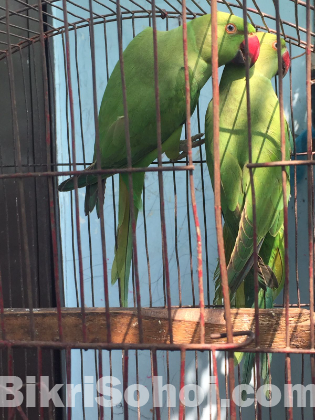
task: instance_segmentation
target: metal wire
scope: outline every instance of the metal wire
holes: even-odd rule
[[[281,35],[286,36],[286,38],[295,41],[294,44],[306,49],[307,47],[306,42],[300,39],[300,32],[307,33],[306,28],[299,27],[298,21],[293,22],[281,21],[282,29]],[[140,10],[131,10],[122,6],[122,19],[133,19],[136,15],[137,19],[151,17],[151,8],[146,9],[137,3],[132,1]],[[105,18],[107,22],[116,21],[116,11],[107,7],[104,3],[98,1],[97,4],[102,5],[107,9],[111,10],[111,14],[93,14],[92,19],[94,25],[102,24]],[[22,16],[26,21],[31,20],[37,22],[40,20],[28,15],[28,10],[38,11],[38,4],[29,5],[17,10],[9,10],[9,16],[16,15]],[[81,16],[73,13],[72,11],[68,11],[68,14],[78,19],[77,21],[69,23],[68,30],[72,31],[75,27],[79,29],[90,25],[89,21]],[[256,25],[256,27],[271,32],[276,32],[272,29],[270,29],[266,23],[265,18],[276,20],[274,16],[263,13],[260,9],[247,8],[249,12],[260,15],[265,26],[263,27]],[[17,52],[19,48],[28,47],[31,43],[40,41],[40,35],[35,36],[20,42],[13,46],[13,52]],[[65,31],[65,26],[61,25],[55,28],[48,22],[47,23],[50,29],[46,31],[45,36],[49,37],[57,35]],[[169,2],[164,0],[167,5],[172,7],[174,11],[166,11],[168,18],[176,18],[182,13]],[[226,5],[230,8],[242,9],[242,2],[235,3],[227,2],[224,0],[219,0],[218,2]],[[296,38],[286,34],[284,28],[286,25],[297,29],[298,33]],[[195,13],[187,8],[187,18],[192,19],[205,13],[197,6],[199,11]],[[46,0],[41,4],[47,4],[53,9],[62,11],[62,8],[55,4],[58,0],[50,1]],[[49,13],[43,11],[44,15],[59,21],[65,23],[64,19]],[[159,7],[155,7],[159,17],[164,18],[166,13]],[[301,1],[291,0],[287,0],[294,2],[297,9],[297,6],[306,7],[306,3]],[[89,10],[79,4],[75,4],[77,8],[85,12]],[[5,48],[0,51],[0,59],[5,59]],[[21,38],[21,36],[10,31],[11,35]],[[0,16],[0,21],[6,18],[4,16]],[[310,10],[314,10],[314,6],[310,6]],[[151,0],[146,1],[152,5]],[[311,32],[311,36],[314,36],[314,32]],[[140,15],[140,13],[145,13],[145,15]],[[315,47],[311,45],[312,50]],[[297,19],[297,11],[295,17]],[[24,2],[19,3],[26,4]]]
[[[108,352],[110,376],[113,374],[112,357],[116,350],[122,350],[122,387],[125,392],[130,382],[133,353],[135,349],[136,383],[141,384],[141,358],[144,351],[150,351],[153,401],[154,397],[153,377],[160,372],[158,352],[166,353],[166,377],[170,383],[170,351],[179,351],[181,356],[179,382],[183,387],[187,370],[187,352],[193,352],[195,383],[201,384],[199,351],[207,351],[209,376],[215,376],[217,419],[221,416],[218,364],[218,351],[227,351],[226,396],[230,396],[235,384],[234,350],[256,353],[255,390],[255,418],[262,419],[261,405],[257,401],[256,391],[261,386],[259,353],[283,353],[285,358],[285,382],[291,385],[291,354],[302,354],[302,383],[304,383],[304,354],[311,354],[312,383],[315,384],[314,314],[313,265],[314,253],[313,158],[311,120],[311,53],[314,49],[314,33],[310,23],[314,7],[308,2],[293,0],[294,18],[292,23],[280,18],[279,1],[275,0],[275,16],[265,13],[262,2],[253,1],[255,9],[247,7],[246,1],[233,3],[223,0],[218,3],[230,11],[243,9],[244,21],[260,18],[264,25],[255,27],[278,35],[278,65],[281,70],[280,36],[284,36],[291,46],[305,50],[306,63],[307,147],[307,160],[296,160],[304,154],[294,151],[294,161],[285,161],[284,94],[281,76],[277,83],[281,120],[282,160],[277,162],[253,163],[249,164],[252,188],[254,193],[253,173],[255,168],[281,166],[283,177],[285,244],[285,280],[284,300],[286,331],[286,348],[274,349],[260,347],[260,335],[258,301],[257,245],[254,233],[255,307],[255,336],[249,331],[234,331],[232,323],[224,249],[220,193],[220,161],[216,159],[215,178],[215,217],[223,289],[226,330],[225,342],[207,345],[204,292],[206,286],[206,306],[211,308],[211,247],[206,233],[210,225],[206,189],[204,147],[198,146],[199,156],[193,155],[191,134],[194,121],[190,114],[190,89],[187,38],[187,21],[207,13],[201,5],[193,0],[187,8],[185,0],[176,3],[165,0],[166,10],[152,0],[140,4],[133,0],[128,2],[91,0],[84,6],[68,0],[39,1],[33,4],[18,0],[13,2],[6,1],[5,7],[0,6],[1,41],[0,64],[7,65],[13,121],[14,159],[7,164],[0,144],[0,178],[3,186],[4,208],[4,234],[8,258],[12,251],[14,239],[10,236],[8,199],[11,183],[18,182],[19,193],[16,215],[18,226],[16,237],[20,276],[21,305],[30,311],[30,340],[8,340],[5,307],[13,306],[12,293],[15,272],[9,257],[7,264],[6,292],[0,269],[0,375],[7,360],[8,374],[14,374],[15,351],[22,348],[26,376],[30,350],[35,350],[37,355],[36,368],[38,379],[43,375],[46,349],[63,352],[64,362],[62,369],[69,385],[74,372],[74,349],[80,349],[80,380],[83,385],[85,367],[83,350],[93,350],[95,378],[100,379],[107,369],[102,357]],[[123,48],[123,29],[129,24],[134,38],[138,31],[138,23],[148,22],[152,27],[154,62],[154,82],[158,157],[150,167],[132,167]],[[187,163],[169,161],[162,156],[159,59],[157,31],[163,18],[167,30],[178,21],[183,31],[183,65],[185,72]],[[113,343],[111,335],[114,328],[111,318],[112,293],[118,295],[116,286],[108,286],[109,260],[109,242],[117,243],[117,174],[127,174],[129,182],[130,216],[132,228],[133,254],[132,260],[133,300],[137,313],[138,343]],[[102,168],[98,112],[99,105],[98,78],[99,42],[105,58],[104,73],[108,82],[113,64],[109,58],[113,25],[117,25],[119,59],[121,72],[128,164],[126,168]],[[37,230],[32,219],[28,225],[26,204],[32,193],[25,188],[31,179],[34,184],[43,180],[47,183],[47,223],[50,229],[51,255],[43,249],[41,254],[51,261],[54,294],[48,297],[49,305],[57,308],[58,331],[54,342],[37,340],[33,309],[39,305],[41,292],[39,280],[32,283],[32,262],[38,245],[35,236],[29,232]],[[69,214],[71,233],[72,267],[77,306],[81,308],[82,336],[77,342],[64,341],[64,321],[62,313],[63,263],[61,256],[59,203],[56,192],[56,178],[60,176],[75,176],[75,190],[70,199]],[[90,76],[97,169],[89,171],[90,175],[97,175],[100,221],[96,224],[92,215],[88,216],[86,230],[80,212],[80,193],[77,178],[90,159],[86,145],[89,140],[85,130],[85,81],[80,62],[80,33],[88,34],[91,66]],[[298,254],[298,215],[297,168],[303,165],[308,166],[309,284],[309,302],[303,302],[300,288]],[[63,48],[64,92],[66,130],[64,141],[68,148],[69,162],[56,160],[53,115],[56,111],[53,53],[52,43],[59,40]],[[288,212],[286,196],[286,166],[294,166],[295,264],[297,303],[289,302]],[[172,309],[191,307],[185,302],[189,293],[193,306],[200,309],[200,321],[195,333],[199,338],[199,344],[174,343]],[[142,306],[146,303],[155,311],[157,301],[168,309],[168,330],[169,342],[150,344],[144,342]],[[161,231],[162,273],[158,279],[152,256],[154,251],[150,223],[150,181],[156,173],[158,181],[158,196]],[[289,315],[294,306],[310,308],[310,349],[290,348]],[[215,145],[218,159],[219,133],[219,85],[216,11],[218,1],[212,0],[212,56]],[[89,343],[89,327],[86,318],[86,305],[98,306],[102,289],[107,329],[107,342]],[[135,211],[133,204],[133,173],[146,173],[143,195],[143,226],[136,228]],[[21,129],[17,106],[17,62],[21,70],[27,151],[22,153]],[[33,103],[29,99],[27,71],[23,54],[28,55],[34,68],[40,55],[41,72],[34,75],[36,97],[32,98],[39,115],[32,115]],[[31,140],[35,123],[43,127],[46,146],[41,163],[32,157]],[[185,245],[189,275],[189,287],[185,288],[185,272],[181,265],[181,232],[184,228],[188,233],[188,241]],[[293,136],[295,141],[294,125],[292,72],[290,68],[290,111]],[[199,102],[197,108],[198,133],[203,130],[203,110]],[[168,213],[169,190],[163,174],[171,184],[173,204],[171,218]],[[104,205],[102,181],[105,175],[113,178],[108,184]],[[235,403],[231,402],[226,418],[237,419]],[[164,416],[162,407],[154,407],[152,417],[159,420]],[[32,417],[21,405],[15,409],[24,420]],[[185,419],[185,407],[181,400],[179,404],[179,419]],[[306,27],[301,27],[301,11],[307,12]],[[251,151],[250,106],[248,111],[249,147]],[[104,406],[99,406],[98,419],[106,418]],[[247,67],[247,100],[250,104],[249,71]],[[96,244],[93,239],[93,229],[98,229],[100,242]],[[123,402],[124,420],[129,418],[128,404]],[[101,274],[96,266],[98,249],[101,255]],[[113,221],[109,221],[105,206],[112,207]],[[143,417],[138,393],[137,418]],[[286,417],[293,420],[293,408],[288,406]],[[177,278],[172,278],[171,263],[176,266]],[[44,419],[47,411],[40,407],[38,417]],[[235,342],[232,337],[244,335],[242,343]],[[103,280],[101,293],[98,289],[97,276]],[[82,393],[82,417],[87,417]],[[174,250],[168,236],[171,230],[174,237]],[[72,409],[69,403],[66,415],[71,420]],[[196,419],[203,417],[199,406],[196,410]],[[15,410],[9,408],[8,418],[14,418]],[[185,221],[181,220],[181,207],[185,207]],[[177,296],[171,290],[171,283],[176,283]],[[49,418],[58,418],[50,407]],[[210,419],[213,404],[210,388]],[[241,380],[241,368],[238,368],[238,384]],[[245,29],[246,49],[248,51],[248,37]],[[201,200],[196,193],[200,187],[202,191]],[[243,410],[239,409],[239,418],[244,418]],[[112,199],[106,198],[111,187]],[[272,409],[270,405],[268,418],[272,418]],[[147,275],[147,286],[141,280]],[[43,88],[43,101],[38,100]],[[111,406],[111,419],[116,417]],[[39,114],[43,106],[44,120]],[[254,341],[254,348],[246,348]],[[70,402],[71,392],[65,396]],[[168,405],[168,419],[172,411]],[[302,53],[293,58],[304,58]],[[145,275],[141,265],[144,261]],[[51,366],[52,378],[55,368]],[[65,165],[69,170],[60,170]],[[292,29],[297,31],[292,37]]]

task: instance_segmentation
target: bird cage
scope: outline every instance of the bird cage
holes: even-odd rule
[[[128,0],[45,0],[41,1],[3,0],[0,6],[0,63],[1,86],[0,113],[0,198],[0,330],[0,418],[46,419],[163,418],[225,419],[310,418],[313,414],[313,389],[315,385],[314,340],[314,222],[312,123],[315,127],[312,92],[314,80],[314,4],[297,0],[210,1]],[[253,176],[263,168],[281,167],[282,171],[281,189],[291,199],[281,207],[284,220],[285,278],[283,290],[269,309],[258,308],[259,275],[257,265],[260,249],[257,239],[256,208],[253,212],[253,254],[255,303],[249,309],[230,301],[222,222],[220,165],[219,86],[222,73],[218,35],[218,10],[244,19],[244,97],[247,102],[248,147],[251,151],[252,123],[248,23],[257,30],[277,36],[276,50],[281,64],[280,36],[284,39],[291,58],[291,66],[286,77],[273,76],[272,85],[279,99],[280,125],[281,159],[247,163],[250,182],[254,185]],[[127,46],[146,27],[152,27],[151,48],[143,52],[143,63],[151,55],[152,86],[146,86],[132,92],[140,110],[141,89],[151,90],[157,153],[148,164],[133,164],[128,93],[130,64],[123,53]],[[164,153],[163,113],[169,104],[163,104],[164,80],[159,70],[158,31],[169,31],[179,27],[182,31],[182,41],[173,52],[182,57],[182,92],[185,108],[181,137],[184,154],[175,159]],[[120,76],[123,112],[121,127],[126,144],[121,147],[125,164],[104,165],[101,157],[103,120],[99,115],[103,94],[117,63]],[[211,55],[212,77],[203,86],[191,116],[192,89],[187,23],[210,13],[211,17]],[[144,174],[143,188],[136,205],[131,204],[125,213],[130,219],[126,233],[131,242],[130,269],[126,262],[123,280],[117,257],[122,213],[120,207],[122,182],[129,186],[125,199],[132,203],[138,175]],[[210,181],[203,138],[206,111],[211,98],[213,103],[214,185]],[[234,360],[239,351],[256,356],[246,404],[242,403],[241,390],[243,362],[237,365]],[[83,190],[78,183],[86,168],[97,184],[97,210],[87,211]],[[267,397],[262,391],[260,354],[266,354],[272,392]],[[285,155],[285,118],[292,133],[291,161]],[[215,300],[215,271],[219,260],[221,303]],[[58,191],[58,185],[68,177],[74,177],[72,192]],[[300,150],[294,140],[304,131],[304,149]],[[291,191],[286,190],[288,170],[291,174]],[[138,118],[145,120],[146,109]]]

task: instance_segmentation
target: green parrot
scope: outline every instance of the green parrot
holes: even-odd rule
[[[131,41],[123,53],[129,123],[132,167],[148,167],[157,157],[157,134],[155,96],[153,39],[153,28],[146,28]],[[183,125],[186,120],[185,80],[183,50],[183,28],[179,27],[168,31],[157,31],[159,87],[162,149],[170,159],[176,158],[180,151],[180,138]],[[107,84],[99,112],[99,128],[102,169],[127,167],[127,160],[125,130],[125,122],[121,81],[120,63],[118,61]],[[212,74],[211,57],[211,15],[204,15],[187,23],[189,78],[190,76],[191,114],[195,109],[201,89]],[[132,253],[132,231],[131,227],[128,174],[121,174],[119,184],[119,211],[117,239],[117,247],[111,273],[112,284],[120,279],[121,298],[123,307],[128,305],[128,284]],[[219,67],[232,60],[244,63],[244,23],[242,18],[218,11],[218,27]],[[97,153],[95,144],[93,163],[78,178],[78,187],[86,187],[85,210],[86,215],[96,207],[98,211],[98,191],[97,176],[89,174],[89,170],[96,169],[96,159]],[[142,205],[141,198],[144,182],[144,172],[132,174],[134,210],[136,220]],[[259,54],[259,41],[254,35],[251,39],[250,52],[252,65]],[[73,177],[58,186],[59,191],[69,191],[74,189]],[[255,32],[253,25],[248,25],[249,34]],[[104,182],[107,177],[103,176]]]
[[[246,165],[249,161],[246,86],[245,68],[230,63],[225,67],[220,83],[220,145],[221,201],[224,224],[223,233],[231,301],[237,307],[254,307],[253,230],[253,212],[249,170]],[[259,292],[258,300],[259,308],[272,308],[275,299],[283,287],[285,278],[284,259],[284,243],[282,173],[281,167],[255,168],[253,174],[256,197],[256,228],[259,254],[258,258]],[[260,54],[255,64],[249,71],[252,142],[252,161],[256,163],[281,160],[281,142],[279,102],[270,80],[278,73],[277,36],[269,33],[256,32],[260,44]],[[207,163],[212,183],[214,182],[213,132],[213,105],[211,101],[206,114],[205,137]],[[244,357],[242,383],[249,383],[255,356],[248,352]],[[215,274],[215,304],[222,303],[220,269],[218,265]],[[268,354],[261,354],[261,375],[265,384],[269,383]],[[281,47],[283,76],[287,73],[290,63],[290,57],[282,38]],[[290,159],[292,137],[287,122],[285,127],[286,147],[286,160]],[[288,200],[290,195],[289,170],[287,167],[287,194]],[[234,353],[237,364],[243,358],[243,353]]]

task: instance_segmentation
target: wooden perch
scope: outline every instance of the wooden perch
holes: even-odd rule
[[[275,349],[285,348],[285,310],[281,308],[260,310],[260,346]],[[174,343],[196,344],[200,342],[199,309],[191,308],[172,309]],[[110,308],[112,343],[139,343],[139,337],[137,312],[133,309]],[[150,344],[169,344],[168,321],[167,309],[153,308],[142,308],[143,326],[143,342]],[[290,347],[302,349],[310,349],[310,314],[308,309],[290,308],[289,317]],[[28,309],[6,309],[4,319],[7,340],[30,340],[30,318]],[[58,341],[58,326],[56,309],[34,309],[35,331],[35,341]],[[103,343],[107,341],[107,334],[105,312],[104,308],[86,308],[87,343]],[[77,343],[82,342],[82,331],[81,310],[77,308],[62,308],[63,341]],[[205,319],[206,343],[223,343],[225,339],[214,340],[209,338],[212,333],[225,333],[225,322],[223,309],[219,308],[215,309],[205,309]],[[248,330],[255,331],[254,309],[232,309],[231,316],[234,331]],[[246,337],[236,337],[235,342],[242,342]],[[255,345],[251,344],[249,348]]]

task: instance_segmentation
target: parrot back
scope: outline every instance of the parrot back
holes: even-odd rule
[[[156,108],[153,45],[153,33],[152,28],[147,28],[138,35],[127,47],[124,52],[124,65],[130,136],[132,162],[134,166],[141,161],[144,156],[156,149],[157,144]],[[180,27],[167,32],[157,32],[158,50],[158,69],[162,143],[166,141],[178,127],[184,124],[186,117],[185,82],[183,57],[182,42],[182,28]],[[103,168],[122,167],[127,166],[123,100],[121,81],[120,64],[118,61],[109,80],[103,98],[99,114],[100,142]],[[191,111],[195,108],[199,95],[200,88],[197,76],[190,67],[191,93]],[[189,53],[191,61],[196,61],[197,54],[191,47]],[[208,67],[204,62],[204,67]]]

